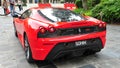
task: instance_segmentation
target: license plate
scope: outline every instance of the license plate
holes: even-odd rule
[[[87,41],[78,41],[74,43],[76,44],[74,45],[78,46],[82,46],[87,45]]]

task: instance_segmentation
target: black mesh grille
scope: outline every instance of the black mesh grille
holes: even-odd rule
[[[90,27],[86,27],[74,28],[64,29],[60,29],[60,31],[58,32],[62,32],[58,34],[60,35],[59,36],[71,35],[82,34],[91,33],[97,31],[97,26],[92,26]]]

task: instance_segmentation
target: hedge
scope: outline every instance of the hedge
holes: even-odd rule
[[[120,23],[120,0],[107,0],[103,2],[102,2],[96,6],[94,6],[96,7],[92,9],[92,16],[98,18],[99,20],[101,16],[104,22],[105,21],[108,23]]]

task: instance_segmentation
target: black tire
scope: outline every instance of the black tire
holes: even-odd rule
[[[33,63],[34,61],[32,57],[32,54],[30,46],[28,40],[27,36],[25,36],[24,42],[25,50],[25,54],[26,58],[29,63]]]
[[[13,22],[14,26],[14,31],[15,37],[19,37],[18,36],[15,25]]]

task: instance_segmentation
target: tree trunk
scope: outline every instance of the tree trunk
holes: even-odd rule
[[[87,10],[88,8],[87,4],[87,0],[82,0],[82,4],[84,9]]]

